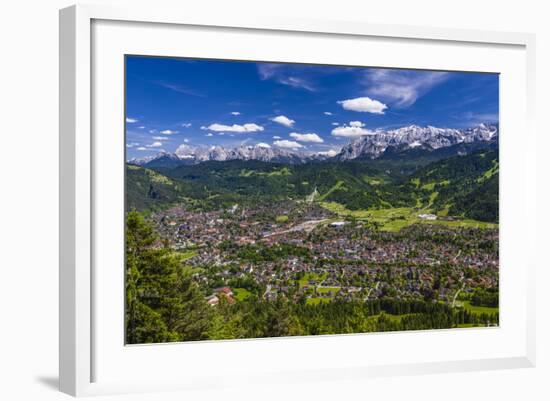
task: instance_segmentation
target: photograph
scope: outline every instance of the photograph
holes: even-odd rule
[[[334,2],[279,0],[273,4],[258,1],[102,0],[93,1],[33,0],[3,3],[1,92],[4,108],[2,169],[2,309],[0,401],[65,401],[71,398],[104,401],[354,401],[366,398],[414,401],[550,400],[550,316],[549,265],[550,141],[546,91],[550,89],[550,25],[543,5],[489,0],[457,3],[452,9],[439,0],[376,2],[349,0]]]
[[[499,327],[499,73],[408,69],[388,66],[311,64],[252,60],[224,60],[125,54],[124,66],[125,150],[124,204],[125,256],[125,344],[252,339],[297,336],[339,335],[424,330],[487,328]]]

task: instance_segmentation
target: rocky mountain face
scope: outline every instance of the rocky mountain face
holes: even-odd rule
[[[324,160],[334,155],[322,154],[323,153],[311,154],[272,147],[264,144],[259,144],[252,146],[241,146],[234,148],[226,148],[222,146],[200,147],[191,146],[187,144],[181,144],[174,153],[162,152],[153,157],[149,157],[140,159],[130,159],[129,163],[137,165],[156,168],[163,167],[171,168],[187,164],[195,164],[207,161],[250,160],[279,163],[292,164],[298,164],[316,160]]]
[[[174,153],[162,152],[154,156],[140,159],[131,159],[128,163],[155,168],[172,168],[187,164],[191,165],[207,161],[250,160],[291,164],[298,164],[313,161],[322,161],[328,159],[342,161],[364,158],[376,159],[385,154],[397,155],[402,152],[414,149],[428,152],[461,144],[498,142],[499,125],[487,124],[482,124],[466,129],[454,129],[412,125],[393,130],[378,130],[371,134],[360,137],[343,146],[340,152],[336,154],[324,153],[309,153],[279,148],[262,143],[251,146],[245,145],[234,148],[226,148],[222,146],[193,146],[182,143]]]
[[[431,126],[424,127],[413,125],[393,130],[384,131],[382,130],[375,131],[372,135],[366,135],[356,139],[343,147],[341,151],[336,157],[340,161],[355,159],[362,157],[367,157],[373,159],[377,158],[389,149],[393,152],[403,150],[418,148],[428,150],[435,150],[459,144],[463,144],[484,141],[498,141],[498,125],[481,124],[467,129],[459,129],[439,128]]]
[[[194,162],[213,161],[242,160],[255,160],[267,162],[296,163],[300,163],[305,156],[299,153],[272,147],[268,145],[260,143],[253,146],[241,146],[234,148],[227,149],[222,146],[213,146],[208,148],[204,147],[195,147],[185,144],[179,146],[175,153],[181,160],[193,160]]]

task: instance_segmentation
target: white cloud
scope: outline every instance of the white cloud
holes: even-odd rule
[[[153,83],[176,92],[192,96],[201,97],[206,97],[205,95],[192,89],[190,89],[184,86],[178,84],[166,82],[158,81],[153,82]]]
[[[247,138],[245,139],[240,142],[240,146],[243,146],[249,142],[252,141],[252,138]]]
[[[334,149],[331,149],[327,151],[318,152],[318,154],[330,157],[333,157],[337,155],[340,152]]]
[[[281,139],[281,137],[276,135],[276,136],[271,137],[274,139]]]
[[[201,129],[206,130],[206,129],[217,132],[223,131],[227,132],[246,133],[250,133],[254,132],[263,131],[264,129],[263,127],[253,123],[249,123],[242,125],[234,124],[230,126],[216,123],[206,126],[201,127]]]
[[[189,139],[185,138],[183,141],[186,143],[190,142],[189,141]]]
[[[161,148],[154,147],[154,148],[149,147],[145,146],[147,147],[139,147],[135,150],[142,151],[154,151],[158,153],[161,152],[165,152],[165,150]]]
[[[164,135],[173,135],[178,133],[178,131],[174,131],[169,129],[167,129],[159,132]]]
[[[349,125],[345,125],[334,128],[331,133],[333,136],[340,137],[355,138],[367,135],[372,135],[375,133],[372,131],[364,128],[364,124],[358,121],[352,121]]]
[[[296,149],[301,148],[304,146],[295,141],[283,140],[276,140],[273,144],[278,147],[285,148]]]
[[[461,120],[468,127],[472,125],[483,123],[495,123],[499,121],[499,113],[475,113],[471,111],[467,111],[469,112],[460,113],[452,118]]]
[[[294,132],[289,134],[291,135],[289,136],[300,142],[307,142],[322,143],[325,141],[315,133],[308,133],[302,134]]]
[[[155,129],[151,129],[150,131],[149,129],[149,133],[154,134],[158,132],[159,131]]]
[[[435,86],[447,80],[450,76],[448,72],[394,70],[388,69],[369,69],[365,76],[364,84],[367,86],[366,91],[369,95],[379,97],[386,101],[390,102],[394,106],[400,108],[405,108],[410,106],[415,103],[418,98]]]
[[[134,123],[138,122],[138,120],[134,118],[126,117],[126,122],[129,123]]]
[[[323,114],[328,116],[332,116],[334,114],[331,112],[325,111]]]
[[[163,146],[161,145],[163,144],[159,141],[155,141],[157,142],[153,142],[153,143],[145,146],[148,148],[155,148]]]
[[[349,99],[336,102],[341,105],[346,110],[354,111],[359,112],[365,112],[377,114],[384,114],[384,110],[388,107],[385,104],[377,100],[372,99],[368,97],[358,97],[360,98]]]
[[[275,122],[287,127],[291,127],[294,125],[295,121],[283,115],[279,115],[271,119],[271,121]]]
[[[276,64],[262,63],[258,65],[258,71],[259,75],[262,80],[267,80],[269,79],[284,85],[299,89],[304,89],[313,92],[317,90],[315,86],[304,73],[306,71],[301,71],[302,69],[295,66],[290,66],[283,64]]]
[[[208,133],[207,135],[206,133],[206,137],[211,137],[214,135],[212,133]]]
[[[192,126],[192,123],[182,123],[181,126],[185,128],[188,128]]]
[[[271,148],[271,146],[270,145],[266,143],[260,142],[261,143],[257,143],[256,146],[262,148]]]
[[[234,111],[229,114],[236,116],[241,115],[241,113],[237,111]]]
[[[147,127],[143,126],[140,126],[136,128],[140,129],[144,129]]]
[[[333,127],[334,126],[338,126],[340,124],[337,122],[332,122]]]
[[[126,144],[127,149],[128,148],[132,148],[140,145],[139,143],[135,142],[131,143]]]
[[[163,141],[170,140],[170,138],[162,136],[153,136],[152,139],[158,141]]]

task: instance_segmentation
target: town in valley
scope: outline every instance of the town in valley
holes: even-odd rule
[[[318,335],[334,335],[415,330],[489,328],[499,326],[499,145],[498,74],[156,57],[126,56],[125,271],[125,341],[132,344]]]

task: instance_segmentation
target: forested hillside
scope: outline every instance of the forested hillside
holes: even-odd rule
[[[455,216],[490,222],[498,222],[498,151],[484,149],[465,156],[456,156],[433,162],[416,169],[412,174],[378,169],[370,163],[358,161],[338,162],[313,162],[300,165],[289,165],[256,161],[244,161],[238,160],[221,162],[213,161],[170,169],[163,167],[156,171],[132,165],[127,165],[127,206],[139,210],[158,210],[184,200],[190,207],[208,210],[231,206],[236,203],[243,204],[267,203],[286,199],[303,200],[309,197],[313,201],[338,203],[350,210],[380,209],[405,207],[429,209],[441,215]]]
[[[467,156],[457,156],[436,162],[421,169],[411,176],[411,181],[417,183],[420,188],[432,190],[432,202],[431,207],[436,211],[442,211],[454,216],[460,216],[483,221],[498,222],[499,215],[498,211],[499,173],[498,151],[488,151],[484,150],[473,153]]]
[[[185,191],[183,182],[173,180],[155,171],[128,164],[126,166],[125,188],[126,192],[126,206],[127,210],[135,209],[142,211],[151,211],[163,209],[176,202],[184,200]]]

